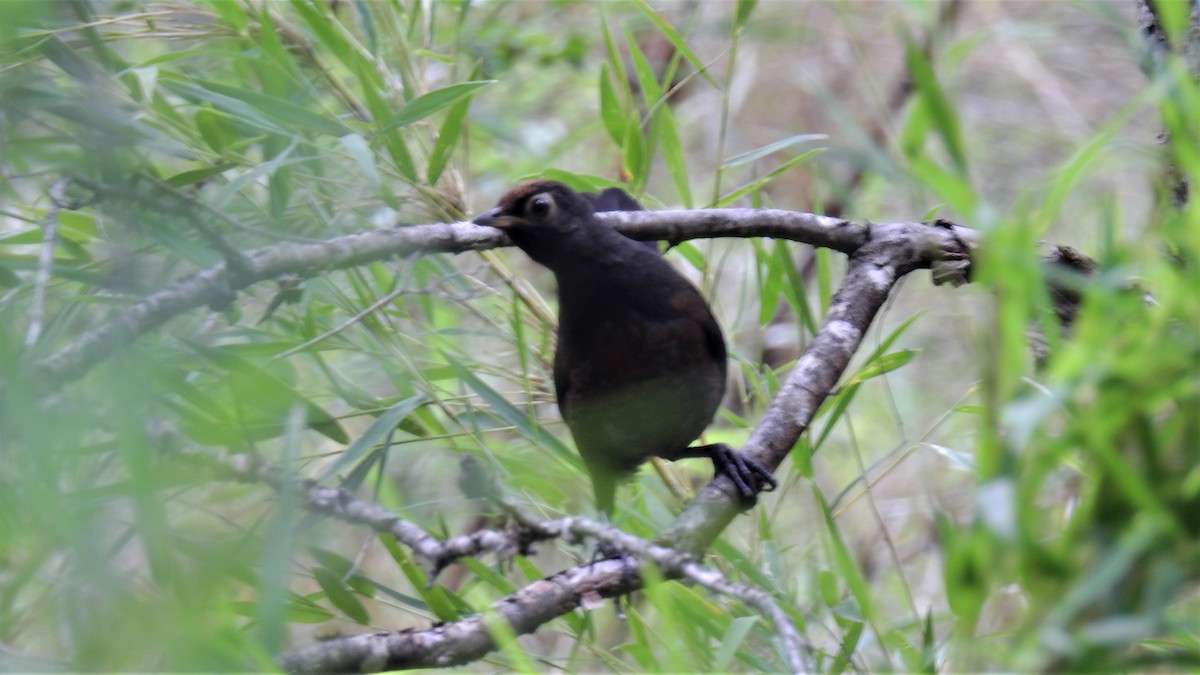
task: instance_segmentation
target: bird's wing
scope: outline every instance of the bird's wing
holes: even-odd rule
[[[612,187],[604,190],[598,195],[587,195],[593,206],[595,212],[608,211],[632,211],[643,210],[640,204],[627,193],[619,188]]]
[[[569,405],[570,375],[568,366],[569,356],[560,334],[559,342],[554,359],[553,374],[556,398],[560,414],[565,421],[569,419]]]
[[[598,195],[584,193],[592,204],[595,212],[614,211],[639,211],[644,209],[636,200],[623,190],[613,187],[604,190]],[[658,242],[651,240],[637,242],[638,244],[648,248],[654,252],[659,254]]]

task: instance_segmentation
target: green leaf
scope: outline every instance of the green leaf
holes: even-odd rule
[[[647,161],[646,156],[646,143],[641,130],[639,114],[635,111],[630,113],[626,124],[624,140],[622,144],[624,151],[622,159],[625,173],[633,179],[635,186],[640,186],[644,184],[646,175],[645,165]]]
[[[284,413],[294,406],[300,406],[304,411],[308,427],[339,443],[348,443],[349,439],[335,417],[301,394],[274,373],[258,366],[227,348],[188,343],[191,350],[228,375],[209,386],[220,415],[209,424],[192,427],[190,436],[216,445],[239,446],[248,438],[253,439],[277,438],[284,431],[283,422]],[[178,386],[164,381],[171,391],[179,391]]]
[[[326,568],[315,568],[313,572],[314,578],[330,602],[347,617],[360,625],[366,625],[369,621],[369,614],[352,589],[338,576]]]
[[[818,330],[817,319],[808,300],[804,282],[801,278],[787,241],[781,240],[774,240],[774,258],[773,263],[781,270],[786,282],[781,289],[785,298],[808,335],[815,335]]]
[[[391,556],[404,576],[425,604],[426,608],[417,607],[423,611],[427,608],[441,621],[456,621],[460,615],[460,610],[456,603],[457,597],[441,585],[431,585],[423,569],[410,556],[407,549],[398,543],[392,534],[380,532],[378,539]]]
[[[321,115],[303,106],[261,92],[203,80],[192,80],[200,87],[217,95],[244,102],[273,120],[282,124],[284,128],[301,127],[332,136],[342,136],[349,133],[349,129],[336,120]]]
[[[602,21],[601,24],[606,52],[606,62],[612,69],[614,81],[620,83],[622,91],[629,95],[628,76],[620,51],[606,21]],[[623,110],[631,100],[626,99],[622,105]]]
[[[491,413],[501,420],[512,426],[531,441],[548,449],[559,459],[568,465],[577,468],[582,466],[581,461],[576,453],[547,431],[527,414],[513,405],[464,365],[445,352],[441,352],[443,356],[453,368],[458,377],[490,406]]]
[[[205,4],[230,25],[236,33],[242,33],[248,25],[249,21],[245,8],[240,3],[225,2],[218,0],[212,0]]]
[[[634,71],[641,89],[643,98],[647,106],[652,109],[658,105],[663,95],[662,89],[654,73],[653,69],[632,32],[627,28],[625,33],[627,48],[634,66]]]
[[[451,106],[444,120],[431,152],[427,170],[427,182],[431,185],[436,184],[460,138],[463,124],[469,111],[470,99],[464,98]]]
[[[377,191],[382,190],[382,182],[375,164],[374,154],[365,139],[357,133],[351,133],[339,138],[339,144],[351,157],[359,167],[368,183]]]
[[[326,3],[312,0],[293,0],[291,5],[303,19],[319,43],[352,71],[357,71],[361,62],[368,60],[359,55],[366,50],[355,42],[333,13],[326,11]]]
[[[381,413],[371,425],[333,462],[318,476],[317,481],[325,481],[344,469],[356,463],[396,428],[400,423],[417,409],[429,401],[429,397],[423,394],[419,394],[400,401]]]
[[[376,121],[377,138],[381,140],[398,172],[408,181],[414,183],[418,181],[416,169],[410,152],[401,134],[397,133],[382,133],[378,131],[391,113],[384,96],[382,83],[377,81],[377,74],[364,64],[359,70],[358,76],[368,111]]]
[[[222,187],[211,199],[210,204],[213,208],[218,209],[224,208],[233,197],[246,186],[256,182],[261,178],[271,176],[289,161],[289,157],[298,145],[298,139],[293,138],[293,142],[289,146],[266,162],[258,165],[238,176]]]
[[[693,208],[693,200],[690,190],[686,159],[682,145],[678,135],[673,115],[668,106],[664,105],[655,113],[655,121],[663,159],[672,178],[684,208],[689,209]]]
[[[871,360],[843,385],[848,386],[857,384],[899,368],[909,363],[921,350],[902,350],[887,354]]]
[[[734,25],[736,29],[741,29],[749,19],[750,15],[757,4],[757,0],[738,0],[736,10]]]
[[[482,87],[496,82],[496,80],[484,80],[458,83],[421,95],[402,106],[381,128],[380,133],[385,134],[393,130],[413,124],[454,103],[465,96],[469,96]]]
[[[239,123],[252,126],[257,129],[273,133],[287,134],[287,129],[260,112],[253,106],[239,99],[215,92],[187,81],[176,80],[164,72],[160,77],[160,85],[187,100],[207,102],[230,116]]]
[[[623,143],[625,132],[625,122],[627,114],[610,79],[607,63],[602,63],[599,78],[599,93],[601,118],[610,137],[619,147]]]
[[[967,161],[957,116],[935,75],[931,65],[919,48],[911,39],[906,39],[905,50],[906,62],[910,75],[915,83],[921,100],[924,104],[935,131],[941,139],[960,176],[967,173]]]
[[[691,63],[698,73],[714,87],[718,87],[716,83],[706,70],[704,64],[688,45],[684,39],[671,25],[649,6],[646,0],[636,0],[637,6],[655,25],[663,36]]]
[[[166,179],[165,183],[170,186],[176,188],[181,188],[198,183],[236,168],[237,165],[230,163],[222,163],[216,165],[182,172]]]
[[[814,156],[824,152],[824,149],[813,149],[788,161],[767,174],[721,197],[714,206],[719,207],[727,206],[743,196],[761,187],[794,166]]]
[[[824,134],[798,134],[730,158],[722,164],[722,168],[726,169],[750,163],[793,145],[813,140],[823,140],[829,137]]]
[[[718,671],[724,671],[728,669],[737,650],[745,640],[750,630],[760,618],[756,616],[742,616],[734,619],[730,622],[722,638],[719,646],[713,658],[713,670]]]

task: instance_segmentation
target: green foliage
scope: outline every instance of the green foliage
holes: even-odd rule
[[[180,5],[81,1],[68,3],[6,2],[0,28],[0,597],[0,668],[18,670],[269,670],[277,653],[333,634],[417,627],[472,615],[529,582],[587,558],[589,551],[550,543],[505,565],[470,559],[431,582],[412,553],[389,537],[302,512],[296,492],[229,480],[228,455],[256,456],[289,475],[343,487],[441,536],[459,535],[492,515],[458,487],[460,458],[478,461],[506,492],[547,516],[591,513],[586,475],[552,406],[553,298],[546,273],[503,251],[375,263],[256,286],[162,321],[77,379],[45,382],[35,365],[181,278],[260,247],[315,241],[386,226],[461,220],[519,178],[542,175],[588,190],[621,184],[650,206],[746,205],[818,210],[824,195],[843,200],[847,217],[905,220],[934,211],[984,231],[969,302],[986,307],[981,326],[938,320],[922,274],[907,283],[907,305],[886,318],[782,468],[780,489],[727,530],[704,563],[772,594],[810,644],[816,670],[1175,669],[1199,663],[1200,524],[1200,206],[1173,207],[1167,188],[1148,217],[1114,197],[1096,200],[1096,182],[1132,155],[1123,130],[1142,115],[1160,118],[1172,137],[1161,161],[1200,185],[1200,88],[1174,63],[1067,149],[1052,169],[1028,170],[1010,201],[981,186],[992,154],[962,106],[957,70],[985,41],[972,35],[938,53],[912,39],[894,46],[914,86],[889,146],[874,139],[828,90],[803,104],[828,107],[841,127],[801,129],[780,82],[748,112],[736,93],[754,48],[800,39],[771,4],[586,3],[209,2]],[[562,616],[527,641],[487,614],[500,648],[488,666],[516,670],[777,670],[785,666],[771,624],[737,601],[653,578],[617,622],[608,607]],[[761,334],[783,328],[800,347],[817,331],[843,266],[837,255],[817,251],[806,273],[803,247],[780,241],[683,242],[665,255],[702,280],[730,334],[738,389],[707,438],[742,444],[796,358],[765,359]],[[1054,322],[1036,244],[1065,234],[1059,223],[1075,223],[1101,271],[1082,283],[1083,308],[1070,333]],[[625,530],[652,539],[709,469],[688,463],[641,473],[616,519]],[[966,386],[941,381],[940,362],[961,363],[920,336],[959,329],[983,343]],[[1051,355],[1041,371],[1031,366],[1027,331],[1040,324]],[[930,20],[919,3],[898,10],[913,35]],[[856,186],[838,178],[838,161],[867,172]],[[930,512],[894,527],[884,511]],[[906,212],[890,189],[905,190],[915,205]],[[928,425],[919,416],[946,397]]]

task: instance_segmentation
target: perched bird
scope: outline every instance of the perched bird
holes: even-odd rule
[[[727,354],[722,332],[706,302],[697,289],[665,261],[652,244],[631,240],[593,217],[597,210],[639,210],[639,204],[620,189],[610,188],[598,196],[578,193],[558,182],[539,180],[521,184],[503,195],[496,208],[475,219],[474,223],[503,229],[517,246],[554,273],[559,288],[559,325],[554,377],[558,405],[591,477],[598,509],[606,515],[613,512],[616,482],[633,474],[642,463],[655,456],[671,460],[694,457],[710,457],[717,472],[729,475],[743,500],[753,500],[758,491],[777,486],[770,471],[724,444],[688,447],[710,423],[725,391]]]

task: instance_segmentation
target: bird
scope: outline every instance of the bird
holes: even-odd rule
[[[627,479],[650,457],[674,460],[702,457],[711,459],[716,473],[729,476],[742,500],[753,504],[759,491],[773,490],[777,484],[770,470],[724,443],[690,446],[710,424],[724,394],[727,372],[727,350],[722,331],[703,295],[662,257],[654,243],[629,239],[594,216],[599,211],[641,210],[640,204],[620,188],[610,188],[598,195],[578,192],[557,181],[533,180],[512,188],[502,196],[496,207],[474,219],[475,224],[502,229],[516,246],[553,273],[558,287],[558,339],[552,367],[557,404],[591,479],[597,509],[606,517],[613,515],[617,483]]]

